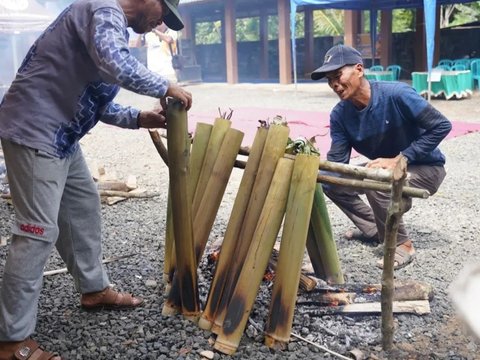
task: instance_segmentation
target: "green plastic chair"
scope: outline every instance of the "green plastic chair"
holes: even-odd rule
[[[384,69],[382,65],[373,65],[375,66],[371,66],[369,69],[369,71],[384,71]]]
[[[392,71],[392,72],[394,76],[394,80],[397,81],[399,80],[401,71],[401,66],[397,65],[390,65],[385,69],[388,71]]]
[[[474,89],[475,87],[475,81],[477,82],[477,86],[480,90],[480,60],[472,60],[470,64],[470,69],[472,73],[473,81]]]
[[[438,62],[438,66],[436,67],[442,67],[440,66],[446,65],[450,68],[453,64],[453,61],[449,59],[442,59]]]
[[[455,64],[451,66],[451,70],[454,71],[467,70],[467,69],[466,65],[465,65],[461,63],[455,63]]]

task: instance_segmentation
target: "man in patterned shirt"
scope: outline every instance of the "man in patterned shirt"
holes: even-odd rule
[[[77,0],[60,14],[32,46],[21,66],[15,79],[0,105],[0,136],[5,158],[16,217],[12,229],[12,239],[4,271],[0,297],[0,359],[22,358],[55,358],[51,353],[43,352],[34,341],[29,338],[34,331],[43,270],[51,251],[55,245],[74,279],[81,296],[81,306],[88,309],[108,306],[116,308],[139,306],[144,301],[140,298],[113,290],[102,263],[100,209],[98,192],[87,167],[78,142],[98,121],[129,129],[165,127],[164,112],[140,111],[131,107],[124,107],[112,102],[120,87],[159,99],[164,111],[167,97],[179,99],[188,111],[192,103],[191,94],[165,78],[148,70],[128,52],[128,26],[138,34],[148,32],[163,22],[176,31],[184,27],[178,12],[178,0]]]
[[[368,158],[367,167],[393,169],[401,156],[408,162],[409,186],[427,189],[432,196],[438,189],[446,174],[444,167],[445,157],[437,147],[451,130],[451,123],[408,85],[400,82],[369,81],[365,79],[363,63],[361,55],[356,49],[339,44],[327,51],[323,65],[312,73],[311,78],[316,81],[326,76],[329,85],[341,100],[333,109],[330,115],[331,148],[327,154],[327,160],[342,163],[349,163],[352,149]],[[346,233],[346,238],[383,241],[385,232],[385,222],[390,199],[390,194],[371,190],[365,192],[369,206],[360,198],[359,193],[348,188],[324,185],[325,194],[353,221],[357,228]],[[398,232],[394,268],[399,269],[410,263],[416,257],[412,241],[401,220]],[[411,198],[405,200],[405,212],[411,208]],[[379,259],[378,266],[383,268],[383,261]]]

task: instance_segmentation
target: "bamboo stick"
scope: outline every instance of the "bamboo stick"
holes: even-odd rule
[[[254,184],[238,239],[234,257],[231,263],[221,298],[216,311],[212,332],[217,333],[221,329],[226,312],[227,306],[239,275],[244,261],[264,203],[274,172],[277,162],[284,154],[289,132],[289,128],[282,125],[271,125],[269,129],[265,145],[260,162]]]
[[[172,197],[172,210],[175,239],[176,270],[175,277],[179,283],[182,314],[189,319],[196,319],[200,312],[196,265],[194,250],[194,242],[192,224],[192,218],[190,198],[188,194],[188,168],[190,144],[188,137],[188,127],[187,112],[179,101],[171,101],[167,108],[168,157],[171,193]],[[171,290],[163,309],[163,314],[175,313],[178,309],[173,304],[172,298],[175,294]]]
[[[242,178],[233,206],[231,215],[228,223],[214,275],[210,288],[205,308],[199,320],[199,327],[206,330],[210,330],[212,326],[217,307],[222,294],[231,261],[234,256],[236,242],[238,238],[255,180],[268,133],[267,128],[258,128]]]
[[[235,352],[239,344],[259,288],[284,216],[294,161],[282,157],[278,162],[269,190],[244,263],[231,299],[228,305],[223,327],[220,331],[214,346],[216,350],[231,355]]]
[[[394,271],[394,262],[396,247],[397,235],[400,221],[403,213],[402,198],[402,189],[404,185],[406,177],[406,162],[403,156],[399,156],[398,160],[393,172],[393,176],[391,200],[386,219],[385,226],[384,252],[382,280],[381,306],[382,322],[382,346],[385,351],[391,350],[393,346],[394,325],[393,318]]]
[[[391,182],[392,178],[392,171],[380,168],[367,168],[363,166],[358,166],[347,164],[332,162],[325,160],[320,160],[319,169],[343,174],[344,175],[349,175],[356,178],[361,179],[368,179],[385,182]]]
[[[192,210],[193,217],[197,214],[204,192],[213,169],[217,157],[227,131],[231,125],[231,121],[221,118],[217,118],[212,129],[204,158],[193,197]]]
[[[161,139],[161,137],[158,131],[150,129],[149,134],[156,149],[159,154],[166,165],[168,166],[168,151],[166,147]]]
[[[316,288],[317,282],[315,279],[303,273],[303,270],[300,275],[299,288],[305,292],[310,292],[314,290]],[[272,259],[273,255],[275,254],[276,250],[274,249],[272,253],[272,257],[270,259],[268,263],[268,264],[274,272],[275,271],[278,265],[276,260]]]
[[[386,192],[392,192],[392,185],[378,182],[370,181],[365,181],[350,179],[335,177],[334,176],[318,175],[317,182],[327,183],[342,186],[364,189]],[[427,199],[430,195],[427,190],[409,187],[404,187],[403,189],[402,196],[406,196],[411,197]]]
[[[272,299],[266,328],[265,343],[270,348],[284,348],[289,341],[290,337],[302,263],[303,259],[316,186],[316,175],[318,171],[319,157],[310,155],[298,154],[295,160],[282,235],[278,265],[272,293]]]
[[[312,229],[317,250],[321,257],[321,262],[323,265],[323,270],[327,283],[339,284],[343,284],[344,280],[336,245],[333,235],[325,199],[321,185],[317,184],[316,186],[310,223]]]

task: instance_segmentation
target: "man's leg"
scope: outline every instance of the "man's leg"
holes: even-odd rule
[[[65,181],[66,167],[67,160],[58,159],[30,148],[2,140],[2,145],[5,157],[13,203],[15,208],[16,218],[12,228],[12,240],[4,270],[3,281],[0,293],[0,341],[22,341],[31,335],[35,327],[39,296],[42,284],[44,267],[58,235],[57,219],[61,196]]]
[[[377,234],[377,228],[374,215],[371,208],[360,198],[360,192],[351,188],[328,185],[323,185],[323,190],[326,196],[330,198],[345,214],[367,238],[374,238]]]
[[[59,235],[56,246],[69,271],[74,278],[77,289],[82,294],[100,291],[106,288],[109,284],[108,276],[102,263],[101,218],[100,202],[98,191],[84,159],[81,149],[71,156],[71,161],[61,202],[58,219],[59,229]]]

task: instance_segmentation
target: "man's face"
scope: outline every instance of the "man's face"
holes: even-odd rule
[[[332,89],[339,97],[340,99],[345,100],[351,99],[355,94],[357,90],[360,86],[363,72],[363,67],[360,63],[355,65],[347,65],[337,70],[327,73],[326,76],[329,85]]]
[[[138,0],[136,2],[137,6],[135,16],[130,25],[135,32],[140,34],[149,32],[163,22],[163,18],[169,11],[168,7],[164,4],[163,0]]]

